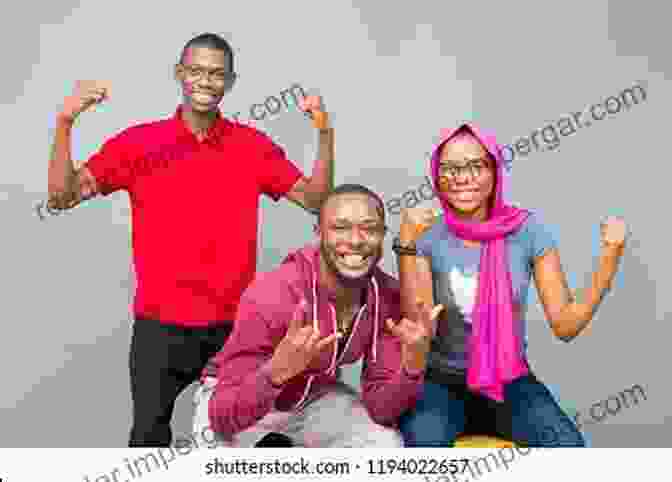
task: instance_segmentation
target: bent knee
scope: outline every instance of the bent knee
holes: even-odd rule
[[[404,442],[401,433],[397,429],[376,424],[376,428],[373,430],[375,443],[374,447],[385,448],[404,448]]]
[[[413,413],[403,417],[400,426],[402,436],[406,447],[445,447],[453,445],[458,434],[463,431],[464,427],[452,422],[445,417],[438,416],[431,413]]]
[[[538,447],[586,447],[586,443],[584,438],[580,431],[572,424],[563,424],[561,428],[547,426],[540,430],[534,430],[532,440],[524,440],[523,445]]]
[[[551,439],[549,446],[558,447],[586,447],[585,439],[579,430],[575,428],[574,430],[567,430],[555,437],[558,440]]]
[[[212,426],[209,415],[209,403],[211,394],[211,390],[203,389],[203,387],[199,387],[193,398],[194,412],[192,426],[194,433],[201,434],[209,432],[212,432]]]

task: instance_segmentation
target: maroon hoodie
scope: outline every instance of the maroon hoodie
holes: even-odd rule
[[[283,411],[298,409],[310,396],[319,395],[337,380],[338,366],[354,363],[364,356],[364,366],[361,377],[363,402],[373,420],[381,425],[394,425],[400,415],[414,404],[424,380],[424,373],[410,374],[401,367],[401,342],[384,327],[386,318],[398,320],[400,316],[399,282],[376,267],[369,283],[366,305],[362,307],[355,320],[345,348],[337,358],[339,345],[345,341],[337,340],[331,348],[326,348],[311,364],[308,369],[278,389],[270,381],[269,361],[275,348],[286,334],[288,323],[300,301],[305,298],[310,319],[318,320],[320,333],[325,336],[335,333],[337,328],[334,292],[319,284],[320,255],[318,246],[310,245],[290,254],[275,271],[259,274],[242,296],[233,332],[224,347],[212,360],[206,375],[213,375],[212,369],[214,365],[218,382],[209,404],[209,415],[213,430],[226,435],[231,435],[251,427],[274,408]]]

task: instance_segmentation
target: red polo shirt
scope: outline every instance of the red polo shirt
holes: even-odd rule
[[[133,308],[136,318],[154,319],[169,324],[193,327],[208,327],[230,322],[234,319],[240,295],[254,277],[256,265],[259,197],[264,193],[276,201],[289,192],[303,174],[285,155],[285,151],[256,129],[226,120],[220,114],[202,142],[198,140],[181,118],[181,107],[172,118],[130,127],[106,141],[100,150],[89,159],[87,166],[97,181],[101,193],[107,195],[118,190],[128,191],[132,210],[132,243],[137,285]]]

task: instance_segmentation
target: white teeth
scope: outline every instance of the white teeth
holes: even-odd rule
[[[457,197],[460,199],[469,198],[471,198],[477,194],[475,191],[466,191],[458,193]]]
[[[362,265],[364,260],[364,257],[360,255],[347,255],[343,257],[343,259],[348,266],[353,267],[357,267]]]

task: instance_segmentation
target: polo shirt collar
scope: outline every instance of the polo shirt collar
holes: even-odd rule
[[[231,125],[230,121],[229,121],[223,117],[220,110],[218,108],[216,118],[212,125],[208,129],[205,134],[203,142],[206,142],[216,144],[220,142],[228,129]],[[182,117],[183,110],[183,106],[179,105],[176,110],[173,119],[176,125],[182,134],[189,135],[195,139],[196,137]]]

